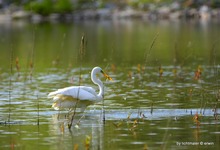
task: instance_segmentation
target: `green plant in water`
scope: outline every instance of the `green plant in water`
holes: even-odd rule
[[[25,9],[33,11],[35,13],[42,14],[40,15],[46,16],[50,14],[53,10],[53,4],[52,0],[44,0],[40,1],[33,1],[29,3],[25,6]]]
[[[70,1],[71,0],[57,0],[57,1],[54,6],[54,11],[58,13],[68,13],[72,12],[73,9],[72,4]]]

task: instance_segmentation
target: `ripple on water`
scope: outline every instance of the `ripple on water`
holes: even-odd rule
[[[220,135],[220,131],[215,131],[217,132],[210,132],[211,134],[215,134]],[[220,123],[219,122],[219,124],[220,124]]]

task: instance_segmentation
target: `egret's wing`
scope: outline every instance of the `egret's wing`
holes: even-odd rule
[[[78,106],[83,110],[89,105],[93,103],[97,98],[97,95],[94,89],[90,87],[82,86],[71,86],[73,87],[62,88],[64,89],[59,89],[56,91],[49,93],[48,98],[53,98],[54,103],[53,103],[52,107],[56,110],[58,110],[61,108],[73,108],[77,102],[77,100],[80,100]]]
[[[61,95],[66,96],[71,96],[73,98],[81,100],[94,100],[96,99],[96,95],[97,95],[94,89],[90,87],[82,86],[71,86],[73,87],[62,88],[64,89],[59,89],[56,91],[49,93],[48,98],[56,98],[56,96],[60,97]]]
[[[80,89],[82,89],[92,94],[93,95],[97,95],[97,94],[94,88],[90,87],[82,86],[80,86]]]

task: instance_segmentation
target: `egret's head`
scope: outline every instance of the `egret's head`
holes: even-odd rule
[[[101,72],[107,80],[114,80],[102,70],[101,71]]]
[[[94,69],[93,67],[92,74],[96,75],[95,74],[99,73],[103,74],[106,79],[108,80],[112,80],[112,78],[108,75],[99,67],[95,67]]]

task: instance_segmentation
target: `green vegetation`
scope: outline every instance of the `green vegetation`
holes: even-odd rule
[[[32,1],[26,4],[25,5],[25,9],[28,10],[29,10],[42,15],[45,16],[46,16],[52,13],[68,13],[72,12],[73,8],[72,4],[70,0],[58,0],[55,2],[54,2],[51,0],[44,0],[40,1]]]
[[[54,11],[60,13],[67,13],[72,12],[73,8],[71,3],[70,0],[58,0],[54,5]]]
[[[53,5],[52,0],[43,0],[42,2],[34,1],[33,1],[29,3],[25,6],[25,9],[30,10],[36,13],[38,13],[44,15],[48,15],[52,12],[53,8],[52,3]]]
[[[72,12],[73,10],[86,9],[96,8],[105,7],[110,4],[114,7],[123,8],[127,6],[131,6],[131,7],[139,9],[143,9],[143,6],[146,6],[150,4],[160,4],[164,5],[173,3],[174,2],[179,2],[181,6],[188,7],[192,7],[197,8],[204,4],[206,4],[214,8],[219,8],[220,6],[220,2],[217,0],[209,0],[211,1],[205,0],[199,0],[201,1],[193,0],[126,0],[122,1],[110,0],[75,0],[77,1],[71,0],[26,0],[28,1],[24,2],[21,0],[12,0],[6,4],[14,4],[22,6],[27,10],[30,11],[46,16],[52,13],[61,13],[63,14]]]

